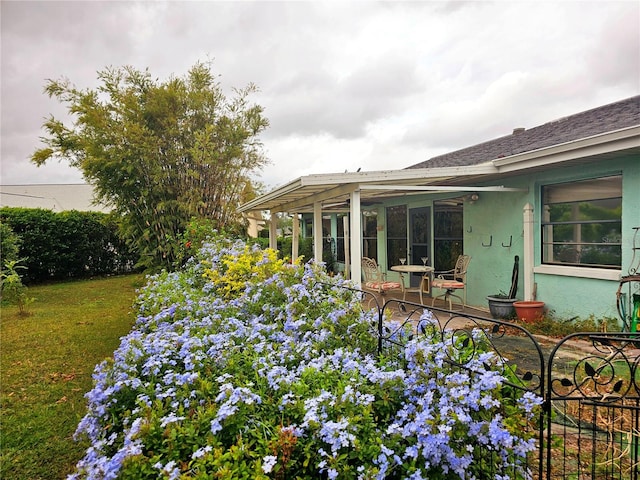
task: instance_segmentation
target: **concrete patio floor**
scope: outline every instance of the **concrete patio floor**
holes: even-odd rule
[[[479,309],[468,306],[464,308],[459,304],[453,303],[453,315],[446,311],[449,307],[448,303],[440,299],[436,299],[433,306],[439,310],[431,310],[438,320],[441,326],[454,329],[463,328],[475,324],[468,319],[463,317],[463,315],[469,315],[475,317],[487,318],[492,319],[488,309]],[[399,321],[406,319],[407,314],[399,310],[395,302],[403,302],[402,296],[387,295],[383,297],[376,296],[381,307],[386,301],[392,307],[385,312],[388,316],[391,312],[391,319]],[[411,304],[427,306],[427,308],[431,307],[432,298],[427,296],[423,296],[423,302],[421,305],[418,293],[411,292],[406,294],[405,301]]]

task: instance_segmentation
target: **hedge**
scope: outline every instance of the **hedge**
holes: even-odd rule
[[[97,212],[66,211],[58,213],[44,209],[38,209],[5,207],[0,209],[0,222],[5,223],[21,238],[18,258],[25,259],[20,263],[27,268],[22,280],[26,283],[37,283],[45,281],[126,273],[132,271],[137,260],[137,256],[119,237],[116,219],[113,215]]]

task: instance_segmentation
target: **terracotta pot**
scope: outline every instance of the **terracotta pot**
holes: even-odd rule
[[[513,305],[515,309],[517,318],[526,323],[532,323],[539,319],[543,316],[545,303],[540,301],[516,301]]]

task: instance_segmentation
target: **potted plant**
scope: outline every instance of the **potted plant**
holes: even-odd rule
[[[490,312],[493,318],[500,319],[511,319],[515,317],[516,313],[514,308],[514,304],[518,298],[514,298],[502,291],[500,293],[492,295],[486,296],[488,303]]]
[[[510,290],[508,294],[503,291],[497,294],[486,296],[489,305],[489,309],[492,316],[497,319],[511,319],[515,317],[516,313],[514,308],[514,304],[517,300],[516,296],[518,285],[519,257],[517,254],[514,258],[514,264],[512,274],[512,281]]]

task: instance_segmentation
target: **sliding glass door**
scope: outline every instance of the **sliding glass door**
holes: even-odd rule
[[[432,265],[436,271],[442,271],[454,268],[457,259],[463,252],[463,209],[461,204],[457,204],[453,202],[434,202],[434,256]]]

